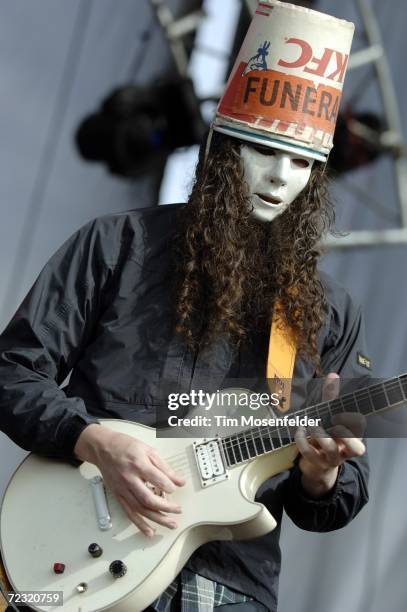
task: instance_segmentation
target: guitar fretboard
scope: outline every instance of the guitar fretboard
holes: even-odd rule
[[[381,412],[398,405],[407,402],[407,373],[379,383],[348,393],[336,399],[322,402],[295,412],[290,417],[303,417],[319,419],[322,427],[329,426],[334,415],[346,412],[358,413],[367,416]],[[277,427],[255,427],[222,438],[222,447],[229,466],[236,465],[294,443],[294,429],[287,426]]]

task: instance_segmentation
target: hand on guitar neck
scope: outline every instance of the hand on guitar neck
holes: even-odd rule
[[[307,428],[306,432],[301,426],[296,433],[295,440],[301,456],[299,467],[302,473],[302,486],[309,495],[316,499],[329,493],[335,485],[337,479],[339,467],[346,459],[363,455],[366,450],[361,438],[366,427],[366,420],[363,415],[354,413],[345,412],[339,415],[335,415],[332,420],[333,426],[325,431],[322,427]],[[339,387],[340,377],[334,373],[329,373],[324,381],[323,396],[323,401],[334,400],[339,394]]]
[[[112,431],[100,424],[91,424],[84,429],[77,441],[74,451],[78,458],[95,464],[101,472],[105,483],[120,502],[129,518],[145,535],[152,537],[155,533],[153,528],[145,519],[172,529],[177,527],[177,523],[169,514],[181,514],[181,508],[164,497],[165,493],[173,493],[176,487],[183,486],[184,482],[160,457],[152,447],[128,435]],[[163,494],[159,496],[154,492],[154,488]]]

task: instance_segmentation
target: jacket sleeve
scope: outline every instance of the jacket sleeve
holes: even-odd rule
[[[35,283],[0,337],[0,429],[22,448],[44,455],[72,460],[74,445],[82,430],[89,424],[98,421],[87,414],[84,400],[74,397],[67,397],[59,386],[65,379],[87,345],[91,341],[100,308],[100,298],[103,287],[109,282],[113,268],[106,260],[105,248],[95,221],[86,225],[65,242],[45,266]]]
[[[301,485],[301,472],[298,466],[298,457],[285,482],[284,493],[284,507],[288,515],[298,527],[310,531],[325,532],[341,528],[350,522],[359,512],[368,501],[368,482],[369,468],[366,452],[364,456],[345,461],[340,467],[335,487],[324,497],[317,499],[310,498]],[[370,373],[366,368],[366,363],[370,364],[369,360],[359,358],[366,356],[364,326],[360,308],[356,307],[345,291],[334,287],[333,303],[330,307],[330,318],[329,329],[321,356],[322,365],[324,373],[337,372],[345,384],[345,389],[350,386],[354,389],[369,385]]]

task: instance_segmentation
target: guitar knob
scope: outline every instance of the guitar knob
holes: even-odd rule
[[[110,564],[109,569],[110,572],[115,579],[122,577],[126,574],[127,570],[127,567],[123,561],[119,560],[115,560]]]
[[[88,551],[92,557],[97,558],[101,556],[103,552],[103,549],[96,543],[91,543],[88,548]]]

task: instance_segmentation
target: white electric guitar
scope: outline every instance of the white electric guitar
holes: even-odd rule
[[[157,449],[162,457],[186,480],[186,485],[176,490],[172,497],[183,509],[182,515],[177,516],[178,528],[172,531],[157,525],[154,538],[145,537],[129,519],[110,491],[105,489],[99,471],[93,464],[84,463],[78,468],[31,454],[19,466],[8,485],[1,508],[0,539],[2,557],[8,578],[15,592],[38,591],[39,595],[30,594],[25,604],[38,611],[55,610],[63,612],[94,612],[104,610],[119,612],[137,612],[143,610],[167,587],[197,548],[208,541],[253,538],[269,533],[276,525],[274,518],[262,504],[253,501],[260,485],[267,479],[291,466],[297,453],[293,438],[293,430],[286,427],[257,427],[227,436],[193,440],[186,438],[157,438],[154,429],[127,421],[103,420],[103,425],[141,440]],[[296,414],[320,418],[326,423],[333,414],[350,410],[369,415],[407,402],[407,374],[399,377],[306,409]],[[62,592],[63,606],[58,606],[40,592]]]

